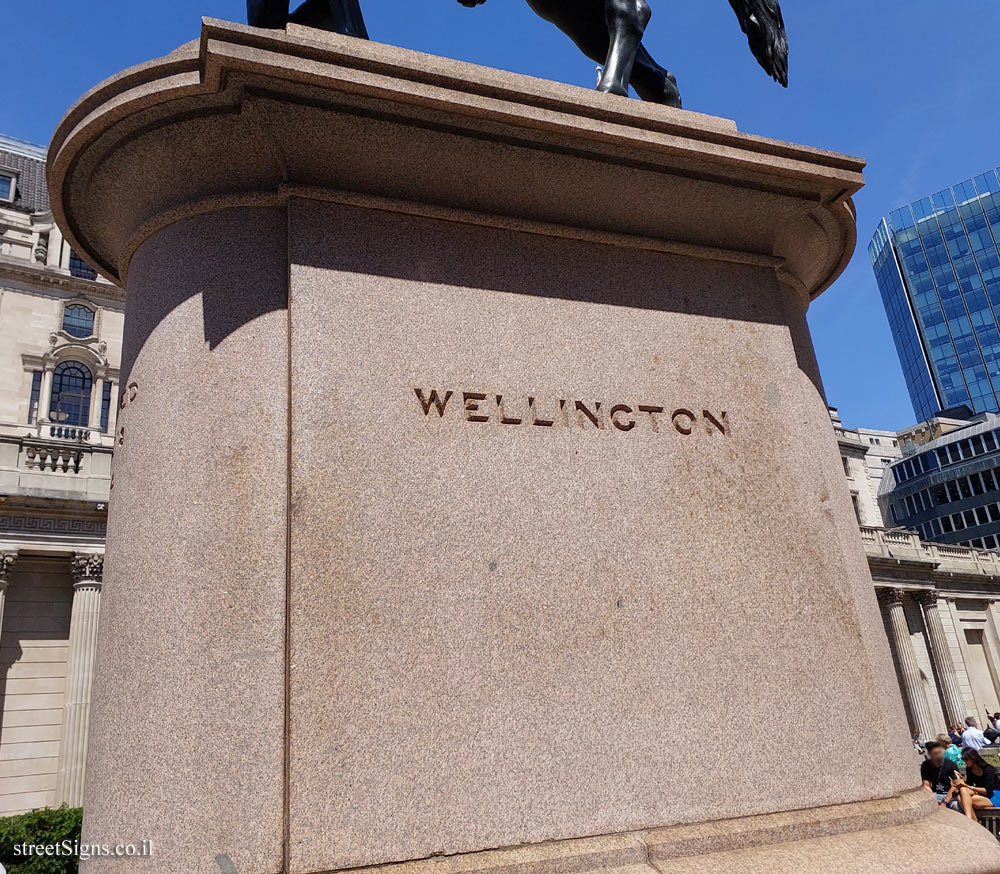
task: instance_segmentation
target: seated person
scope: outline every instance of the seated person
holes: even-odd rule
[[[971,819],[978,821],[975,811],[993,808],[1000,804],[1000,775],[995,768],[987,763],[976,749],[965,748],[962,752],[966,767],[966,777],[953,779],[951,787],[959,793],[959,803],[962,811]]]
[[[961,776],[955,764],[944,756],[945,749],[942,743],[935,741],[931,741],[926,744],[928,758],[920,764],[920,772],[923,785],[934,793],[939,803],[946,804],[952,801],[956,793],[952,791],[952,781]]]
[[[936,739],[941,745],[944,750],[944,758],[954,764],[960,770],[964,768],[964,761],[961,754],[961,746],[957,743],[947,734],[941,732]]]

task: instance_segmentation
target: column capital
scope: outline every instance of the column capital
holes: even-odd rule
[[[0,589],[6,589],[9,582],[10,575],[18,557],[18,553],[15,549],[14,551],[6,551],[0,552]]]
[[[898,604],[903,604],[904,590],[896,587],[888,587],[877,589],[877,597],[880,603],[885,605]]]
[[[71,559],[71,568],[75,589],[84,588],[101,588],[103,575],[103,563],[104,557],[103,553],[73,553]]]
[[[940,599],[937,590],[931,589],[924,589],[913,593],[916,599],[923,607],[937,607]]]

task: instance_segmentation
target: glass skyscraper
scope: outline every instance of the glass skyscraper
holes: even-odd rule
[[[926,419],[940,410],[965,404],[975,412],[1000,411],[1000,178],[997,171],[991,171],[894,211],[879,224],[868,249],[918,422]]]

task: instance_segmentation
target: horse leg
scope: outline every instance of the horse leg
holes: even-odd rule
[[[680,95],[675,77],[656,62],[641,43],[637,52],[631,76],[631,85],[642,100],[660,103],[678,108],[682,106]]]
[[[283,29],[287,24],[289,12],[289,0],[247,0],[247,21],[251,26],[276,29]]]
[[[642,37],[651,14],[650,8],[646,0],[605,0],[605,14],[610,40],[610,45],[602,77],[598,86],[599,91],[627,96],[628,86]]]
[[[360,0],[329,0],[334,22],[334,30],[339,33],[364,39],[369,39],[360,4]]]

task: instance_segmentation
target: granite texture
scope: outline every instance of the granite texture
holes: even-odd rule
[[[171,226],[138,251],[128,291],[122,382],[126,404],[119,412],[90,741],[83,841],[110,845],[151,839],[156,854],[146,860],[97,858],[81,863],[84,874],[125,871],[220,874],[216,856],[227,856],[240,874],[262,874],[279,870],[282,858],[287,392],[285,219],[281,210],[219,213]]]
[[[997,871],[996,841],[989,832],[957,813],[939,809],[930,793],[920,788],[887,799],[646,831],[553,842],[451,856],[441,856],[367,869],[372,874],[600,874],[605,871],[632,874],[695,874],[699,872],[736,871],[740,874],[797,874],[816,871],[834,874],[922,874],[926,872],[993,874]]]
[[[883,733],[888,653],[868,646],[877,613],[862,550],[843,548],[856,526],[846,490],[833,486],[839,465],[798,297],[763,269],[508,232],[301,200],[290,207],[292,398],[291,640],[292,644],[290,811],[292,870],[321,870],[685,822],[872,798],[912,786],[915,778],[898,706]],[[597,429],[575,412],[568,428],[530,426],[529,395],[550,411],[558,400],[664,406],[663,428]],[[670,426],[669,410],[727,413],[729,436],[699,424],[689,436]],[[460,401],[463,392],[485,394],[475,415],[489,414],[501,393],[510,424],[466,421]],[[424,412],[414,388],[455,392],[444,417]],[[820,737],[858,738],[851,756],[816,756]],[[692,756],[691,739],[710,723],[715,743]]]
[[[57,129],[47,163],[53,212],[74,249],[129,289],[124,364],[123,442],[116,455],[84,828],[85,841],[154,840],[150,860],[92,859],[83,872],[297,874],[418,859],[417,868],[501,867],[529,874],[591,870],[702,871],[980,872],[1000,869],[994,839],[911,791],[918,780],[870,579],[842,474],[804,313],[845,266],[856,242],[851,195],[861,187],[863,160],[739,133],[733,123],[331,35],[269,32],[207,20],[197,43],[110,79],[81,98]],[[707,724],[715,741],[691,753]]]

